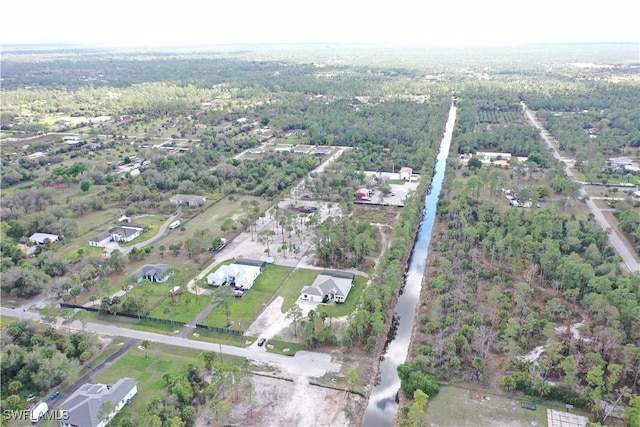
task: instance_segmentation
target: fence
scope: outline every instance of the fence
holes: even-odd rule
[[[244,333],[241,331],[235,330],[227,328],[223,328],[210,326],[199,324],[195,324],[195,328],[202,329],[216,332],[228,334],[241,336]]]
[[[149,316],[126,313],[121,312],[117,312],[112,314],[115,315],[134,319],[150,321],[157,323],[161,323],[183,327],[187,326],[185,322],[178,321],[167,319],[157,318]],[[100,313],[100,309],[90,307],[86,307],[78,305],[63,303],[59,303],[60,307],[63,308],[82,309],[87,311],[96,313]]]

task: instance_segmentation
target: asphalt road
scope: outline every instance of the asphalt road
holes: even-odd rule
[[[87,323],[83,326],[78,320],[69,325],[74,330],[83,330],[102,335],[127,337],[139,340],[148,340],[152,342],[206,351],[214,351],[219,353],[242,357],[261,363],[266,363],[279,369],[283,372],[295,376],[319,377],[329,372],[340,372],[341,363],[332,362],[330,354],[304,351],[299,351],[292,357],[252,349],[192,340],[175,336],[170,336],[125,328],[119,326],[94,323]],[[2,307],[0,311],[0,315],[28,320],[41,321],[40,315],[34,312],[24,311]],[[58,318],[57,326],[60,330],[70,327],[62,324],[62,319]]]
[[[640,263],[637,262],[634,255],[631,251],[624,243],[623,238],[619,235],[619,231],[613,228],[602,212],[589,197],[584,187],[580,183],[579,193],[589,208],[595,219],[602,228],[607,232],[610,243],[622,259],[623,263],[629,271],[634,272],[640,271]],[[555,158],[564,163],[566,175],[575,181],[579,183],[572,171],[569,164],[563,160],[554,144],[554,139],[551,135],[537,120],[534,113],[522,101],[522,105],[528,119],[536,129],[540,130],[540,134],[552,151]]]

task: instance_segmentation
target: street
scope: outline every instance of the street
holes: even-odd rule
[[[602,228],[607,232],[610,243],[622,259],[623,263],[629,271],[634,272],[640,271],[640,263],[637,262],[634,255],[623,242],[623,238],[619,235],[619,231],[613,228],[600,209],[589,197],[583,185],[574,176],[570,168],[569,162],[563,159],[553,143],[553,138],[547,130],[542,127],[535,117],[535,113],[528,109],[525,103],[521,102],[523,108],[528,119],[536,129],[540,130],[540,134],[552,151],[555,158],[564,163],[566,175],[580,184],[579,193],[589,208],[595,219]]]

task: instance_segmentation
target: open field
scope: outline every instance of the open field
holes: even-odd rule
[[[440,393],[429,401],[426,412],[428,416],[427,426],[432,427],[517,427],[546,426],[547,422],[546,408],[566,410],[564,406],[559,404],[552,405],[536,403],[537,410],[529,410],[521,407],[521,400],[488,394],[483,390],[470,390],[449,386],[440,388]],[[478,391],[481,395],[481,400],[475,399]]]

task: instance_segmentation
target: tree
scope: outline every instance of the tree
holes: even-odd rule
[[[304,318],[302,310],[296,303],[288,311],[286,317],[287,320],[291,320],[292,324],[294,328],[294,336],[297,337],[297,331],[298,327]]]
[[[474,155],[469,160],[467,165],[469,169],[473,170],[478,169],[480,169],[482,166],[482,162],[478,157]]]
[[[149,340],[143,340],[141,345],[144,349],[145,353],[145,360],[148,356],[148,354],[147,352],[149,347],[151,343],[151,341]]]
[[[425,409],[429,399],[429,396],[421,390],[419,389],[414,392],[413,399],[413,403],[409,409],[407,416],[408,425],[412,427],[418,427],[427,425],[427,415]]]
[[[88,192],[90,189],[92,185],[92,182],[89,180],[83,180],[80,185],[80,188],[82,192]]]

